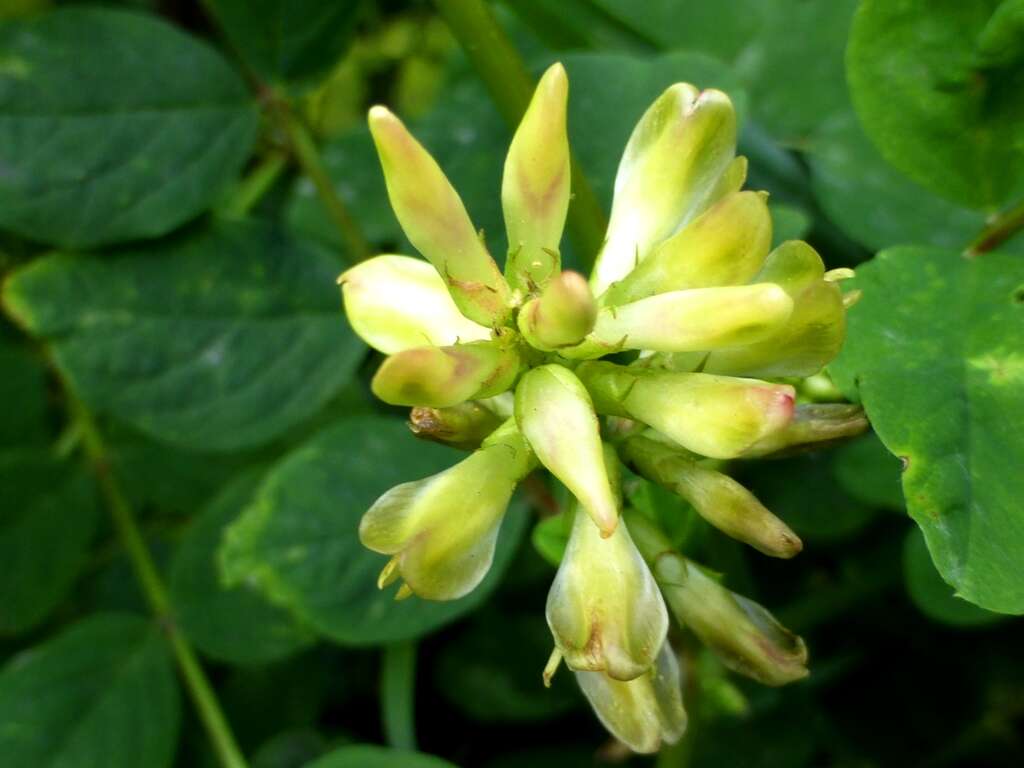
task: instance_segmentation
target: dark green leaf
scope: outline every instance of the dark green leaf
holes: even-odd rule
[[[25,350],[0,340],[0,405],[4,410],[4,416],[0,420],[0,446],[34,444],[44,444],[47,439],[47,426],[46,421],[47,399],[45,370],[41,362],[35,359]]]
[[[305,768],[456,768],[453,764],[436,757],[424,754],[391,749],[369,745],[354,745],[340,748],[305,766]]]
[[[179,696],[164,636],[156,626],[134,616],[106,614],[86,619],[45,644],[12,659],[0,672],[0,750],[5,768],[83,768],[97,766],[105,768],[164,768],[173,762],[179,722]]]
[[[213,658],[240,664],[266,663],[291,654],[313,642],[314,637],[311,632],[299,626],[291,615],[269,604],[249,586],[243,584],[227,590],[221,585],[216,559],[223,532],[251,500],[259,484],[260,473],[249,472],[228,485],[199,516],[181,542],[171,566],[170,583],[174,605],[182,628],[200,650]]]
[[[890,453],[873,433],[861,437],[836,449],[833,455],[833,469],[837,480],[845,492],[859,501],[872,506],[902,511],[905,507],[900,481],[900,461]]]
[[[907,592],[916,606],[927,616],[942,623],[965,626],[987,625],[1006,619],[1003,615],[984,610],[955,595],[952,589],[937,573],[920,530],[913,529],[908,532],[904,545],[903,566]]]
[[[466,597],[450,602],[429,602],[415,598],[398,603],[393,600],[394,589],[377,590],[375,578],[388,559],[361,546],[357,533],[360,518],[378,496],[395,484],[428,476],[456,463],[460,455],[447,448],[415,440],[400,420],[363,416],[339,422],[285,457],[267,476],[253,503],[229,530],[222,551],[224,571],[231,583],[254,583],[275,602],[291,610],[322,633],[339,642],[354,645],[394,642],[424,635],[479,605],[496,585],[513,554],[526,526],[525,511],[514,504],[502,527],[495,561],[485,581]]]
[[[790,205],[773,203],[769,207],[773,226],[772,241],[773,248],[786,240],[798,240],[806,237],[811,227],[811,218],[804,209]]]
[[[84,563],[99,518],[93,482],[73,465],[57,461],[42,451],[0,452],[0,561],[5,569],[0,585],[0,634],[20,633],[38,624],[65,597]]]
[[[534,526],[531,533],[531,541],[536,551],[550,564],[556,567],[560,564],[571,532],[572,519],[563,508],[559,514],[541,519]]]
[[[847,55],[848,74],[853,101],[867,133],[888,161],[934,192],[965,205],[987,210],[998,206],[1024,190],[1024,145],[1020,140],[1020,126],[1024,118],[1024,67],[988,61],[977,48],[978,40],[1001,0],[864,0],[856,14]]]
[[[275,81],[301,79],[321,74],[339,59],[349,41],[361,4],[361,0],[344,0],[336,2],[321,0],[210,0],[206,5],[224,30],[231,44],[260,76]]]
[[[550,689],[543,685],[541,673],[553,647],[552,637],[541,611],[519,614],[486,608],[471,619],[457,636],[443,646],[435,668],[437,686],[453,706],[472,718],[484,722],[544,720],[560,715],[582,702],[571,675],[564,672],[555,676]]]
[[[155,18],[120,10],[64,9],[0,28],[0,168],[0,224],[28,238],[69,247],[93,247],[137,238],[163,235],[209,207],[239,170],[251,152],[257,128],[257,113],[241,78],[210,47]]]
[[[95,259],[58,255],[39,260],[16,272],[4,285],[3,300],[9,312],[34,335],[51,343],[55,360],[82,398],[97,410],[107,412],[160,439],[198,450],[230,450],[265,442],[312,415],[342,388],[366,349],[345,324],[334,279],[342,267],[330,253],[296,239],[272,225],[254,222],[220,222],[208,229],[150,247]]]
[[[874,251],[899,244],[916,243],[955,248],[964,247],[984,226],[984,215],[937,197],[902,174],[886,162],[864,134],[852,111],[842,111],[823,123],[808,147],[814,193],[825,212],[849,237]]]
[[[957,253],[925,248],[897,248],[882,252],[871,262],[858,268],[855,286],[863,291],[863,299],[850,310],[848,339],[840,356],[830,369],[841,388],[851,396],[859,396],[878,435],[888,450],[904,461],[903,488],[909,514],[919,523],[939,572],[966,599],[992,611],[1024,613],[1024,582],[1018,577],[1024,553],[1024,519],[1020,506],[1020,468],[1024,463],[1024,439],[1019,431],[1024,391],[1024,264],[1020,258],[994,252],[972,260]]]
[[[327,751],[327,741],[316,731],[309,729],[295,729],[282,732],[271,738],[256,751],[251,760],[251,768],[301,768]]]

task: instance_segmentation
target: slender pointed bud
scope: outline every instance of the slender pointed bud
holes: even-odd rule
[[[509,390],[520,372],[521,358],[514,343],[497,338],[493,341],[484,341],[440,347],[423,347],[405,350],[389,357],[382,363],[371,383],[372,390],[379,399],[393,405],[445,408],[473,399],[489,397]]]
[[[597,316],[597,307],[586,279],[579,273],[568,271],[561,273],[550,281],[539,296],[527,302],[521,309],[518,316],[518,326],[525,339],[535,348],[545,351],[552,351],[580,343],[592,330]]]
[[[863,295],[863,291],[859,289],[854,289],[842,295],[842,302],[845,309],[849,309],[859,302]]]
[[[604,307],[598,314],[594,329],[589,339],[603,345],[619,344],[622,348],[672,352],[704,351],[756,342],[774,336],[787,321],[793,310],[793,301],[783,289],[773,283],[760,283],[755,285],[688,289],[653,295],[625,305]]]
[[[714,90],[699,91],[690,84],[678,83],[667,89],[644,113],[631,135],[618,169],[606,242],[596,262],[591,284],[598,296],[610,285],[626,276],[638,262],[643,261],[657,244],[671,235],[703,209],[711,195],[719,191],[718,183],[734,159],[736,140],[736,116],[731,101],[723,92]]]
[[[625,526],[618,526],[610,537],[604,538],[589,517],[577,511],[567,547],[547,599],[546,614],[556,645],[570,668],[604,673],[615,680],[632,680],[644,674],[651,666],[667,635],[668,617],[664,602],[648,566],[636,548]]]
[[[362,518],[359,533],[362,544],[372,550],[395,557],[384,580],[393,580],[395,568],[412,593],[427,599],[452,600],[467,594],[481,581],[490,567],[501,522],[517,483],[536,466],[536,459],[511,419],[485,440],[482,447],[457,465],[430,477],[396,486],[380,497]]]
[[[814,449],[862,434],[869,428],[869,423],[861,406],[842,403],[821,403],[817,404],[802,404],[797,406],[792,421],[783,429],[748,448],[744,453],[743,457],[758,457],[782,453],[786,454],[803,450]]]
[[[820,256],[807,243],[788,240],[770,254],[756,280],[776,283],[792,297],[794,308],[788,320],[776,333],[761,341],[732,348],[716,350],[707,359],[704,370],[711,373],[765,377],[805,377],[818,372],[837,355],[845,337],[846,318],[842,294],[836,282],[827,279]]]
[[[568,81],[563,65],[556,63],[544,73],[512,141],[505,163],[502,187],[502,201],[509,244],[509,257],[506,266],[506,276],[512,288],[527,291],[533,286],[542,287],[559,271],[559,249],[570,197],[570,159],[566,120]]]
[[[802,639],[785,628],[762,606],[725,588],[695,564],[673,551],[664,536],[647,518],[638,513],[630,512],[627,522],[645,559],[649,562],[670,610],[680,623],[694,632],[702,642],[714,652],[726,667],[767,685],[779,686],[807,677],[807,649]]]
[[[611,286],[602,299],[604,304],[617,305],[624,304],[656,294],[684,289],[747,284],[763,266],[771,245],[772,223],[764,193],[734,192],[717,203],[659,246],[621,281]]]
[[[515,395],[515,412],[517,422],[540,462],[573,493],[605,537],[612,536],[618,521],[618,503],[608,476],[598,420],[587,391],[571,371],[559,365],[545,365],[528,371],[518,384]]]
[[[415,594],[409,584],[403,583],[395,594],[394,599],[397,603],[406,600]]]
[[[784,428],[793,416],[795,392],[793,387],[750,379],[716,376],[700,373],[676,373],[653,369],[620,366],[605,362],[587,362],[578,366],[576,373],[590,394],[599,413],[643,421],[689,451],[713,458],[735,458],[759,441]]]
[[[613,679],[599,672],[576,672],[577,682],[604,727],[620,741],[636,753],[646,754],[658,752],[663,743],[674,744],[684,735],[687,724],[687,717],[682,698],[682,684],[678,661],[670,646],[666,641],[657,657],[655,664],[647,674],[626,682]]]
[[[501,425],[503,420],[491,410],[474,401],[468,401],[446,408],[414,407],[410,413],[409,422],[410,429],[418,438],[447,445],[464,450],[476,450],[485,439]]]
[[[400,120],[383,106],[370,108],[368,121],[381,163],[391,204],[407,238],[433,266],[444,280],[457,306],[466,317],[485,326],[501,325],[510,315],[510,296],[508,286],[473,225],[459,196],[435,161],[407,130]]]
[[[542,677],[545,688],[550,688],[554,676],[560,666],[563,659],[561,651],[556,647],[552,652],[547,663],[542,673]]]
[[[427,345],[440,346],[489,339],[491,330],[464,317],[458,309],[442,279],[431,265],[419,259],[396,255],[381,255],[360,263],[339,277],[347,317],[354,331],[370,346],[385,354],[393,354],[404,350]]]
[[[709,523],[728,535],[751,546],[769,556],[789,558],[801,551],[802,544],[799,538],[787,525],[768,510],[744,487],[727,475],[699,466],[693,459],[661,443],[642,436],[628,438],[623,445],[624,455],[642,475],[682,497]]]

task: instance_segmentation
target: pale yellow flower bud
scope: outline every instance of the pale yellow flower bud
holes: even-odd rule
[[[381,255],[362,262],[344,273],[339,277],[347,317],[354,331],[370,346],[385,354],[428,345],[440,346],[489,339],[491,334],[490,330],[468,319],[458,310],[444,282],[433,267],[420,259],[396,255]]]
[[[539,296],[527,302],[521,309],[518,316],[518,326],[525,339],[535,348],[546,351],[551,351],[578,344],[593,329],[597,313],[597,307],[586,279],[576,272],[562,272],[551,280]]]
[[[392,207],[408,239],[434,266],[445,282],[456,304],[465,316],[481,325],[494,326],[503,323],[510,314],[510,291],[501,273],[472,224],[459,196],[435,161],[407,130],[400,120],[384,107],[376,106],[369,111],[369,125],[380,159]]]
[[[512,287],[525,291],[544,286],[559,270],[559,249],[570,197],[570,160],[566,121],[568,82],[564,68],[557,62],[544,73],[512,141],[505,163],[502,190],[502,200],[510,252],[504,273]]]

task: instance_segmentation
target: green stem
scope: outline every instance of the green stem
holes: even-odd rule
[[[414,640],[387,646],[383,649],[381,687],[381,699],[383,726],[387,743],[397,749],[416,750],[414,705],[415,691],[416,657],[417,646]]]
[[[247,764],[236,742],[211,685],[203,670],[193,649],[174,621],[169,596],[138,526],[131,505],[113,474],[106,445],[91,413],[69,387],[65,386],[66,395],[87,456],[96,474],[101,491],[109,507],[114,526],[127,553],[146,599],[165,633],[187,688],[223,768],[247,768]]]
[[[482,79],[499,111],[512,129],[516,128],[529,103],[535,85],[521,57],[497,22],[488,6],[481,0],[434,0],[435,5]],[[604,212],[574,155],[571,160],[572,177],[571,186],[573,194],[569,209],[568,222],[571,237],[584,267],[589,269],[603,243],[607,222]]]
[[[313,183],[328,214],[340,234],[347,249],[350,262],[363,261],[373,256],[373,250],[356,222],[336,192],[332,181],[325,168],[318,148],[306,126],[287,104],[272,105],[271,109],[288,137],[295,156],[300,166]]]
[[[287,166],[288,160],[287,154],[279,150],[273,150],[248,174],[240,182],[234,192],[225,202],[221,208],[221,212],[225,215],[233,217],[244,217],[275,183]]]
[[[970,243],[965,252],[970,257],[977,256],[995,249],[1000,245],[1011,238],[1024,228],[1024,199],[1016,205],[996,216],[976,239]]]

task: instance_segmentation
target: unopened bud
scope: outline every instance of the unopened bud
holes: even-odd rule
[[[544,286],[559,270],[559,249],[570,196],[570,165],[566,118],[568,82],[564,68],[557,62],[544,73],[512,141],[505,163],[502,187],[502,201],[509,244],[509,256],[505,271],[511,287],[524,290]]]
[[[454,406],[444,408],[422,407],[414,407],[410,413],[409,426],[411,430],[418,438],[452,446],[464,450],[473,450],[479,447],[483,440],[502,424],[502,419],[491,410],[474,401],[467,401]]]
[[[466,318],[457,308],[442,279],[431,265],[419,259],[396,255],[381,255],[360,263],[342,274],[338,281],[341,286],[346,314],[353,329],[367,344],[385,354],[392,354],[407,349],[428,345],[438,346],[489,339],[491,334],[490,330]]]
[[[664,602],[648,566],[634,545],[627,529],[620,525],[610,537],[602,537],[591,519],[580,511],[576,511],[569,542],[547,599],[546,614],[557,648],[570,668],[604,673],[617,680],[633,680],[649,670],[668,630],[668,617]]]
[[[669,609],[681,624],[691,630],[730,669],[767,685],[779,686],[807,677],[807,649],[802,639],[785,628],[762,606],[725,588],[695,564],[672,550],[664,537],[647,518],[638,513],[630,512],[627,522],[643,555],[647,559],[662,590]]]
[[[605,728],[634,752],[645,754],[657,752],[663,743],[674,744],[684,735],[688,723],[682,697],[682,683],[678,662],[670,646],[666,641],[658,654],[654,666],[643,676],[626,682],[613,679],[600,672],[576,672],[578,684]]]
[[[392,207],[409,241],[431,262],[445,282],[456,304],[465,316],[485,326],[501,325],[510,314],[510,296],[508,286],[472,224],[460,198],[436,162],[407,130],[400,120],[384,107],[376,106],[369,111],[369,125],[380,159]]]
[[[618,521],[618,504],[608,475],[598,420],[586,389],[568,368],[552,364],[532,369],[523,376],[515,391],[515,411],[517,422],[540,462],[573,493],[605,537],[612,535]]]
[[[677,373],[651,369],[620,366],[605,362],[585,362],[576,369],[576,374],[590,393],[598,411],[605,414],[630,418],[644,422],[688,450],[701,455],[716,458],[733,458],[740,455],[752,445],[783,428],[792,418],[795,394],[793,387],[750,379],[716,376],[700,373]]]
[[[787,321],[793,309],[793,302],[783,289],[771,283],[761,283],[754,285],[682,290],[654,295],[625,305],[604,307],[598,314],[593,333],[582,346],[586,348],[592,342],[607,346],[668,352],[704,351],[756,342],[774,336]],[[566,353],[575,357],[575,351],[571,350]]]
[[[394,556],[382,572],[379,583],[383,586],[401,577],[413,594],[427,599],[452,600],[467,594],[482,580],[492,563],[500,525],[517,483],[537,465],[532,453],[511,419],[485,440],[481,449],[448,470],[424,479],[395,486],[378,499],[362,518],[359,531],[360,540],[368,549]]]
[[[755,279],[778,284],[793,300],[793,310],[788,320],[774,334],[763,340],[752,344],[714,351],[707,359],[703,370],[712,373],[769,377],[803,377],[815,374],[837,355],[845,336],[846,315],[842,294],[836,282],[827,279],[820,256],[808,244],[798,241],[789,241],[782,244],[769,255],[764,267]]]
[[[859,435],[868,429],[869,423],[861,406],[842,403],[821,403],[817,404],[801,404],[797,406],[792,421],[783,429],[753,445],[744,452],[743,457],[759,457],[782,452],[787,453],[806,449],[822,447],[830,443]]]
[[[603,303],[614,305],[624,304],[656,294],[685,289],[747,284],[763,266],[770,249],[772,224],[764,193],[735,192],[717,203],[659,246],[621,281],[611,286],[603,298]]]
[[[612,207],[606,242],[596,262],[592,282],[595,294],[600,295],[608,286],[624,277],[651,252],[654,246],[674,233],[702,208],[734,158],[736,139],[736,117],[732,103],[724,93],[714,90],[699,91],[690,84],[678,83],[668,88],[646,111],[632,133],[617,171]]]
[[[625,441],[623,448],[626,457],[642,475],[682,497],[708,522],[731,537],[748,544],[763,553],[774,557],[791,558],[803,549],[800,539],[785,523],[770,512],[744,487],[727,475],[699,466],[694,460],[663,444],[642,436],[636,436]]]
[[[545,351],[550,351],[578,344],[593,328],[597,313],[596,304],[586,279],[576,272],[563,272],[551,280],[539,296],[527,302],[520,311],[518,317],[519,328],[524,337],[533,347]]]
[[[379,368],[371,383],[372,390],[378,398],[389,404],[408,406],[449,407],[468,400],[488,397],[509,390],[520,371],[521,359],[514,344],[499,339],[440,347],[423,347],[405,350],[387,358]]]

